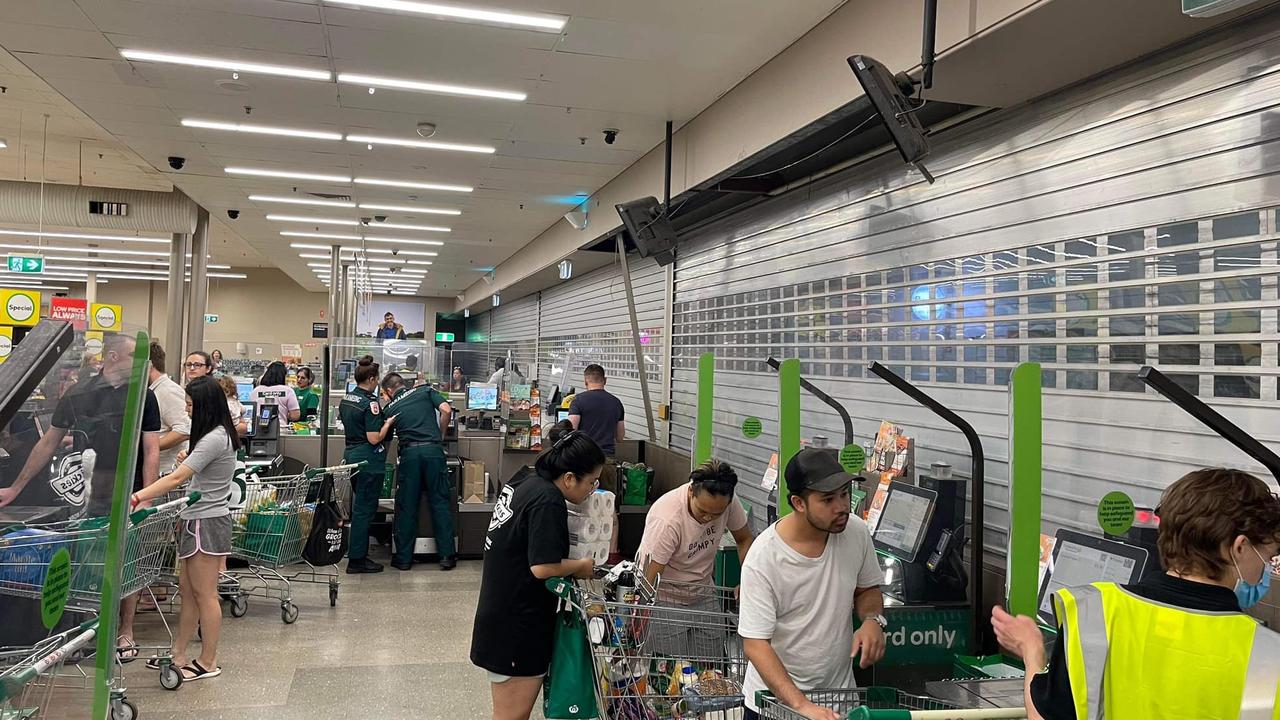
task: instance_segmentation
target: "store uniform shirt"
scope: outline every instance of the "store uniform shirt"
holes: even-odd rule
[[[278,412],[281,424],[290,422],[289,413],[300,409],[297,397],[292,388],[285,385],[275,385],[273,386],[261,386],[255,387],[251,394],[251,399],[257,406],[268,405],[275,405],[279,408]]]
[[[119,455],[129,383],[114,387],[99,375],[76,384],[59,400],[52,418],[52,426],[69,432],[77,450],[92,448],[96,454],[93,478],[82,478],[92,483],[88,499],[90,515],[98,516],[107,514],[110,510],[114,474]],[[161,431],[161,415],[155,394],[147,388],[142,409],[141,433],[153,433]],[[69,487],[58,494],[74,505],[82,505],[84,488],[80,483],[78,499],[75,488]],[[139,451],[135,466],[134,491],[142,489],[141,437]]]
[[[383,472],[386,457],[384,444],[373,445],[368,442],[366,432],[380,432],[384,421],[381,405],[375,394],[357,387],[344,396],[339,405],[339,415],[344,428],[346,447],[343,458],[348,462],[369,461],[369,466],[363,471],[379,473]]]
[[[608,456],[615,453],[617,424],[625,419],[625,411],[620,399],[603,389],[596,389],[576,394],[570,404],[569,414],[580,416],[578,429],[596,442]]]
[[[684,583],[710,583],[720,542],[726,530],[737,532],[747,526],[746,514],[736,497],[731,499],[725,512],[709,523],[700,523],[690,514],[688,506],[691,483],[687,483],[662,495],[652,506],[646,517],[644,533],[636,558],[642,569],[651,561],[666,565],[662,577],[666,580]]]
[[[446,398],[431,386],[421,385],[398,393],[383,409],[387,417],[398,416],[393,430],[401,443],[409,442],[418,443],[441,443],[442,437],[437,415],[437,411],[440,405],[447,402]]]
[[[195,472],[190,489],[201,492],[200,500],[180,512],[180,516],[187,519],[200,519],[220,517],[229,514],[229,501],[233,479],[237,464],[237,453],[225,428],[220,426],[214,428],[199,439],[182,464]]]
[[[880,587],[883,577],[866,523],[852,516],[844,532],[830,535],[821,557],[807,558],[788,545],[777,533],[775,523],[756,538],[742,568],[739,633],[743,638],[768,640],[797,687],[803,691],[821,688],[852,688],[856,686],[850,654],[854,632],[854,597],[856,588]],[[748,707],[759,712],[755,702],[756,691],[769,690],[755,666],[749,664],[743,687]]]
[[[1195,582],[1158,573],[1133,585],[1123,586],[1125,590],[1145,599],[1171,606],[1196,611],[1226,613],[1237,613],[1241,611],[1234,592],[1224,587]],[[1064,651],[1064,632],[1059,632],[1054,643],[1048,672],[1034,675],[1031,686],[1031,697],[1037,711],[1047,720],[1077,720]],[[1032,673],[1037,668],[1028,668]],[[1189,648],[1190,653],[1196,648]]]
[[[322,397],[313,385],[306,388],[294,388],[295,393],[302,419],[306,419],[310,414],[314,415],[317,411]]]
[[[495,507],[486,539],[481,588],[473,632],[471,659],[474,665],[498,674],[524,677],[546,673],[551,659],[557,599],[531,572],[531,566],[559,563],[569,555],[569,535],[565,497],[553,483],[531,473],[526,474],[504,487]]]
[[[159,409],[161,421],[160,433],[165,434],[174,431],[190,436],[191,422],[186,410],[186,396],[184,390],[167,375],[161,374],[159,378],[151,384],[150,389],[155,395]],[[159,474],[164,475],[176,466],[178,453],[185,447],[183,442],[166,449],[161,449],[159,456]]]

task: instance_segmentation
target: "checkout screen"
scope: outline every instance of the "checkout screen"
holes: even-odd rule
[[[1041,615],[1053,618],[1053,593],[1060,589],[1087,585],[1094,582],[1113,582],[1119,584],[1128,584],[1132,582],[1136,562],[1133,558],[1125,557],[1073,543],[1060,541],[1053,566],[1050,571],[1049,579],[1039,608]]]
[[[904,492],[894,491],[890,496],[882,512],[875,534],[875,539],[898,551],[904,559],[913,555],[916,551],[927,520],[931,504],[931,499]]]

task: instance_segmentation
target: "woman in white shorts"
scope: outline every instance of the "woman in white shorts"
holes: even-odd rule
[[[173,472],[133,495],[130,503],[135,506],[159,497],[193,478],[189,489],[201,493],[199,501],[181,511],[178,529],[178,555],[183,561],[179,590],[183,599],[178,630],[173,647],[173,663],[180,668],[184,682],[216,677],[222,671],[216,662],[221,622],[221,610],[217,588],[219,568],[223,558],[231,553],[232,525],[228,504],[239,444],[223,390],[213,377],[198,377],[185,387],[189,415],[192,419],[188,449]],[[199,657],[188,661],[187,649],[198,628],[201,634],[201,651]]]

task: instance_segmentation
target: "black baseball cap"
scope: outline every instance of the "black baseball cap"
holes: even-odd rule
[[[854,479],[839,463],[837,451],[831,448],[804,448],[787,463],[784,473],[790,495],[803,495],[806,491],[831,492],[850,485]]]

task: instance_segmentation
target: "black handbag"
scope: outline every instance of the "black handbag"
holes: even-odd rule
[[[326,474],[321,483],[310,533],[303,551],[303,558],[313,566],[325,566],[337,564],[346,554],[349,542],[349,529],[334,496],[334,482],[331,474]]]

